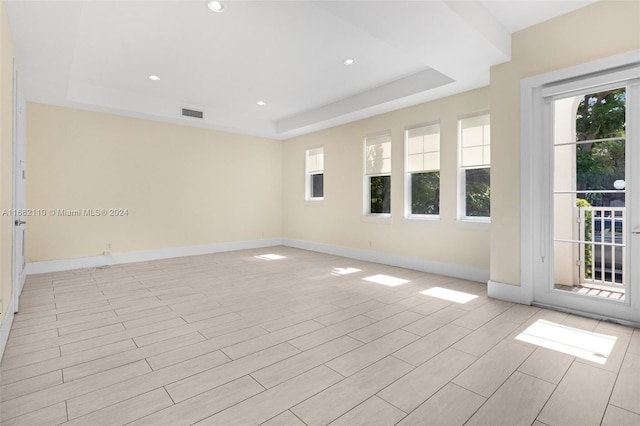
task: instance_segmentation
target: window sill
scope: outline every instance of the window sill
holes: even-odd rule
[[[391,223],[392,218],[390,214],[366,214],[362,216],[362,222],[379,223],[387,223],[387,224]]]
[[[309,199],[305,199],[304,203],[307,205],[320,206],[324,204],[324,198],[311,198]]]
[[[425,224],[423,225],[433,224],[431,225],[439,224],[441,219],[439,215],[412,215],[410,216],[406,216],[403,218],[403,222],[419,225]]]

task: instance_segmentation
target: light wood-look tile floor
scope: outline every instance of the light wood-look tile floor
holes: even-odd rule
[[[640,330],[562,313],[489,299],[484,284],[284,247],[268,248],[30,276],[24,290],[1,367],[1,425],[255,425],[596,425],[640,425]],[[538,340],[555,343],[557,350],[522,341],[522,336],[535,336],[538,330],[556,330],[557,335]]]

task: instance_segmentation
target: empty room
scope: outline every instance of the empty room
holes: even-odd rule
[[[0,0],[0,425],[195,425],[346,426],[428,425],[640,426],[640,28],[640,0],[390,1],[246,0]]]

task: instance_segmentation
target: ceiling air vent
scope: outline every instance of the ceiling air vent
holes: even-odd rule
[[[191,117],[201,119],[203,119],[203,113],[204,112],[195,110],[184,108],[182,108],[182,116]]]

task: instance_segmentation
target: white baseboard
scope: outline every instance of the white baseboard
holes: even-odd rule
[[[346,247],[309,241],[284,238],[281,245],[329,254],[361,260],[384,264],[464,279],[479,282],[487,282],[489,278],[489,271],[484,269],[447,263],[426,260],[392,254]]]
[[[26,266],[27,275],[95,267],[110,265],[131,263],[163,259],[198,255],[240,250],[275,246],[282,245],[282,239],[278,238],[240,241],[191,246],[140,251],[121,253],[115,253],[108,255],[79,258],[29,262]]]
[[[0,360],[2,359],[13,321],[15,308],[14,302],[14,298],[12,296],[5,315],[0,326]]]
[[[527,305],[531,305],[533,299],[526,295],[524,289],[520,286],[512,285],[489,280],[487,284],[487,292],[489,297],[506,301]]]
[[[27,275],[129,263],[214,253],[276,246],[281,245],[340,256],[417,270],[481,282],[487,282],[490,271],[483,269],[432,261],[379,252],[301,240],[274,238],[267,239],[231,242],[193,246],[120,253],[114,253],[110,255],[79,258],[29,262],[26,266]]]

